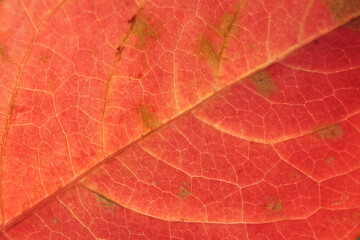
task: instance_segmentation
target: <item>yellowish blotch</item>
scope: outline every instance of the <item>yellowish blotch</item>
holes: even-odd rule
[[[342,127],[338,124],[334,124],[336,125],[333,125],[317,130],[317,133],[320,138],[324,140],[327,139],[337,139],[342,137],[344,133],[344,131]]]
[[[360,17],[359,17],[354,20],[345,25],[345,27],[349,28],[347,29],[351,29],[351,30],[360,32]]]
[[[144,18],[139,16],[134,16],[130,23],[131,23],[131,32],[137,37],[137,41],[135,45],[136,48],[142,48],[146,46],[149,41],[149,40],[156,41],[158,37],[157,38],[157,33],[156,28],[153,27],[149,25],[148,21]]]
[[[155,116],[149,111],[147,107],[142,106],[142,107],[139,108],[139,110],[141,117],[143,125],[147,128],[152,130],[153,129],[157,128],[161,124]]]
[[[354,14],[360,11],[360,1],[358,0],[322,0],[324,1],[324,3],[331,12],[335,20],[340,21],[344,20],[346,17]]]
[[[273,81],[272,77],[269,73],[265,71],[260,71],[262,72],[257,73],[248,79],[250,82],[256,89],[259,94],[265,97],[268,97],[269,95],[277,92],[277,87],[275,83]]]

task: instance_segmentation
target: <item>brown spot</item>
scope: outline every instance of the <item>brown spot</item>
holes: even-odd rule
[[[351,29],[351,30],[360,32],[360,17],[357,18],[350,22],[345,25],[345,27],[349,28],[347,29]]]
[[[57,223],[60,221],[55,217],[53,217],[52,222],[56,224]]]
[[[266,204],[265,204],[267,209],[268,209],[272,212],[277,212],[282,210],[283,208],[283,204],[277,199],[268,199],[266,202],[265,200]]]
[[[121,55],[122,51],[123,53],[124,47],[125,46],[118,46],[116,49],[116,55]]]
[[[220,57],[218,53],[216,51],[214,47],[212,42],[205,37],[203,37],[200,42],[200,54],[208,61],[211,66],[216,67],[218,66],[219,61]]]
[[[331,12],[333,16],[334,19],[338,21],[342,21],[346,19],[348,17],[355,14],[359,11],[360,11],[360,1],[356,0],[323,0],[326,6]]]
[[[152,130],[156,128],[161,124],[153,114],[149,111],[147,107],[142,106],[142,107],[139,108],[140,115],[141,115],[142,122],[145,127]]]
[[[269,95],[277,92],[277,87],[273,81],[271,75],[265,71],[262,71],[258,73],[249,78],[250,83],[254,86],[259,94],[265,97],[268,97]]]
[[[135,17],[131,23],[131,31],[137,38],[137,40],[135,46],[137,48],[142,48],[148,44],[149,40],[156,41],[158,37],[157,36],[157,32],[155,27],[150,26],[148,22],[145,18],[139,17]]]
[[[338,124],[334,124],[336,125],[333,125],[317,130],[317,133],[320,138],[324,140],[327,139],[337,139],[342,137],[344,133],[344,131],[342,127]]]
[[[131,18],[127,21],[129,24],[133,24],[134,23],[136,19],[136,15],[133,15],[132,18]]]
[[[191,192],[184,186],[180,186],[179,192],[178,193],[178,197],[182,199],[183,199],[189,195],[190,195]]]
[[[318,41],[317,39],[313,41],[313,44],[317,45],[319,43],[319,39]]]

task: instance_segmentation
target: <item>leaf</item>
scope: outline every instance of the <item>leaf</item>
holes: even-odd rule
[[[0,192],[2,233],[0,239],[125,239],[129,238],[170,239],[355,239],[360,236],[360,187],[359,183],[360,107],[359,56],[360,36],[358,20],[334,30],[360,14],[360,2],[347,0],[279,1],[167,1],[69,1],[5,1],[0,2],[1,20],[0,50],[1,66],[1,188]]]

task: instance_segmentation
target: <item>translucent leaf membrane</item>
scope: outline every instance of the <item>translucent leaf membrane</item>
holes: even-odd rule
[[[360,124],[360,60],[356,51],[360,45],[360,36],[357,20],[310,43],[291,54],[286,59],[229,86],[189,111],[151,133],[100,165],[65,191],[55,196],[47,203],[38,207],[4,232],[4,238],[15,239],[78,239],[278,239],[357,239],[360,235]]]

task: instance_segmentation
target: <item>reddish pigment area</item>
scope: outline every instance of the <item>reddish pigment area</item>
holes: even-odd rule
[[[263,235],[270,239],[338,239],[355,237],[359,229],[359,167],[360,123],[359,47],[360,34],[355,23],[340,28],[318,39],[313,40],[360,14],[360,4],[351,1],[321,0],[296,2],[291,0],[269,2],[253,1],[143,1],[9,1],[0,1],[1,26],[0,43],[0,134],[1,140],[0,167],[0,224],[5,228],[0,238],[20,239],[45,238],[152,238],[228,238],[255,239]],[[298,48],[284,60],[269,66]],[[331,228],[326,234],[319,225]],[[139,139],[151,131],[144,139]]]

